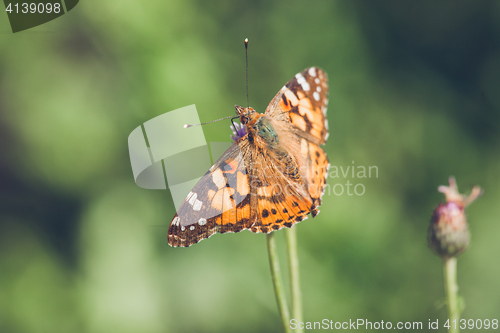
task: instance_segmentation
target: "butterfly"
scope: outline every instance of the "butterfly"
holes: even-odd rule
[[[186,197],[170,224],[168,231],[168,244],[174,247],[188,247],[216,233],[237,232],[248,229],[256,233],[268,233],[292,225],[305,219],[310,212],[313,218],[318,214],[329,168],[329,162],[326,154],[320,146],[326,142],[328,135],[328,125],[326,116],[328,88],[326,72],[317,67],[309,67],[296,75],[273,97],[264,114],[257,113],[252,107],[235,106],[246,135],[240,138],[224,153],[198,182]]]

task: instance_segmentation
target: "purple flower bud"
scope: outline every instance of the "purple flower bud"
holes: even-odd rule
[[[445,194],[447,201],[445,204],[440,204],[434,211],[428,231],[428,241],[429,247],[442,257],[452,257],[458,255],[466,249],[469,243],[470,235],[465,214],[465,208],[482,194],[482,190],[478,187],[474,187],[470,196],[466,197],[458,192],[458,189],[454,178],[450,176],[449,181],[450,186],[440,186],[437,190]]]
[[[234,122],[234,126],[232,125],[230,125],[231,130],[232,128],[233,133],[234,134],[230,136],[233,141],[236,141],[243,137],[247,134],[246,131],[245,126],[236,122]]]

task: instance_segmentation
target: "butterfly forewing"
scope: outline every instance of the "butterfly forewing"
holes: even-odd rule
[[[299,73],[282,88],[275,96],[270,103],[266,110],[266,114],[279,119],[284,118],[294,125],[304,137],[317,144],[324,144],[328,135],[328,125],[326,115],[328,100],[328,88],[327,75],[322,69],[315,67],[310,67]]]
[[[198,182],[188,194],[171,222],[168,232],[168,241],[171,246],[189,246],[211,236],[219,229],[220,232],[243,230],[245,212],[249,210],[249,188],[245,156],[249,151],[249,142],[242,138],[228,149]],[[241,218],[237,219],[238,212]],[[235,223],[239,220],[243,223]]]

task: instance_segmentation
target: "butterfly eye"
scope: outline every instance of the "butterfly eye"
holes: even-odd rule
[[[242,116],[241,119],[240,118],[242,124],[246,124],[248,121],[248,117],[244,116]]]

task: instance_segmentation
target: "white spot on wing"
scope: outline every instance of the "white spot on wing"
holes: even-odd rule
[[[319,101],[320,97],[320,96],[318,92],[314,92],[313,95],[314,99],[317,101]]]
[[[304,91],[308,91],[310,90],[310,86],[308,82],[303,82],[302,85],[302,87]]]
[[[196,200],[193,205],[193,210],[198,211],[200,210],[202,206],[202,202],[201,201],[196,199]]]
[[[308,91],[310,90],[310,86],[309,84],[304,77],[305,76],[299,75],[301,76],[297,78],[297,83],[299,83],[304,91]]]
[[[172,225],[178,226],[180,222],[180,218],[178,216],[176,217],[175,217],[172,223]]]
[[[190,229],[191,231],[195,229],[195,227],[194,226],[190,226]]]
[[[318,91],[316,92],[321,92],[321,87],[319,86],[317,86],[316,90]]]
[[[181,228],[181,231],[185,231],[185,227],[183,225]]]
[[[317,76],[316,75],[316,72],[314,67],[311,67],[308,72],[310,76],[311,75],[313,77]]]
[[[190,205],[193,205],[196,199],[197,199],[197,195],[195,192],[191,197],[189,201],[188,201]]]
[[[320,79],[318,78],[316,78],[315,81],[316,84],[319,84],[320,83]]]
[[[225,187],[226,183],[226,181],[221,170],[219,169],[218,169],[213,172],[212,177],[214,182],[219,189]]]
[[[208,221],[204,218],[200,218],[198,222],[199,225],[202,226],[200,225],[205,225],[207,222]]]
[[[189,201],[190,198],[193,194],[194,193],[190,191],[185,200],[188,201]]]

